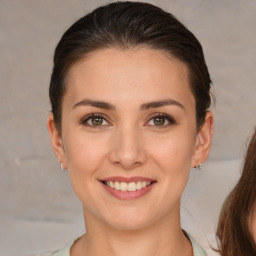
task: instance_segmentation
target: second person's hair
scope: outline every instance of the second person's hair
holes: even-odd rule
[[[217,234],[219,241],[220,252],[222,256],[247,256],[256,255],[256,243],[253,238],[251,221],[253,217],[256,218],[256,212],[254,211],[256,206],[256,129],[251,139],[247,152],[241,177],[240,177],[239,181],[235,187],[231,192],[224,203],[220,216],[217,230]]]

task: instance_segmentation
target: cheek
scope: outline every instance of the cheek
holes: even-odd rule
[[[95,133],[91,136],[87,136],[83,133],[76,133],[71,135],[66,138],[66,150],[65,150],[70,179],[73,189],[77,196],[84,205],[84,203],[91,205],[99,195],[97,194],[98,192],[95,188],[98,184],[98,174],[97,170],[104,169],[105,164],[105,158],[106,150],[107,146],[103,139],[96,138]]]
[[[173,172],[176,168],[183,169],[190,169],[191,161],[194,153],[195,141],[194,136],[191,132],[187,131],[187,132],[164,136],[156,140],[152,140],[150,148],[150,153],[157,162],[164,167],[165,165],[170,171],[173,167]]]
[[[107,143],[106,137],[105,139],[103,135],[99,140],[99,136],[96,134],[86,135],[82,132],[80,133],[76,133],[68,136],[66,146],[66,153],[68,169],[72,172],[77,173],[84,175],[91,174],[101,165],[104,159],[106,153]]]
[[[162,194],[164,199],[167,195],[169,201],[173,202],[179,199],[186,186],[190,172],[192,159],[194,151],[195,141],[194,136],[190,131],[190,135],[188,136],[189,132],[187,133],[182,133],[182,135],[176,134],[173,136],[169,136],[158,141],[158,144],[152,142],[151,153],[152,159],[153,159],[161,172],[160,175],[160,180],[165,189],[161,191],[164,193],[169,192],[166,194]],[[157,150],[156,148],[153,144],[157,145]]]

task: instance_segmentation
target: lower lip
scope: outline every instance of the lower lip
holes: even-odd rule
[[[119,199],[126,200],[130,200],[137,199],[145,195],[150,192],[150,191],[153,187],[156,182],[153,182],[153,183],[146,187],[140,190],[132,191],[126,191],[116,190],[108,186],[103,183],[102,184],[103,186],[106,190],[108,192],[115,197]]]

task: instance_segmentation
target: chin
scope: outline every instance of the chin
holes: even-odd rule
[[[148,213],[136,212],[120,212],[117,214],[112,214],[106,219],[105,220],[108,225],[117,230],[128,230],[126,231],[138,230],[142,229],[148,226],[153,223],[154,223],[154,219],[152,216],[148,216]]]

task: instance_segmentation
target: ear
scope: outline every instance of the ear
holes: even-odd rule
[[[54,121],[54,117],[52,112],[51,112],[48,117],[47,124],[48,131],[50,136],[51,144],[54,152],[58,160],[59,164],[63,163],[62,164],[64,170],[65,169],[67,168],[66,161],[65,151],[64,149],[61,135],[57,129]]]
[[[205,162],[208,156],[210,149],[212,140],[213,130],[213,116],[212,112],[208,111],[206,114],[204,123],[200,128],[197,134],[197,135],[194,154],[193,156],[191,165],[194,167]]]

